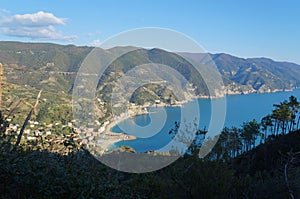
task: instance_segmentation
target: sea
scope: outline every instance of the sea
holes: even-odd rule
[[[219,129],[226,127],[241,127],[243,123],[254,119],[260,122],[262,118],[268,114],[271,114],[273,109],[273,104],[278,104],[284,100],[288,100],[291,95],[296,96],[299,102],[300,98],[300,89],[287,92],[261,93],[256,93],[244,95],[229,95],[221,99],[210,99],[198,98],[191,101],[181,107],[177,106],[157,107],[148,108],[148,114],[138,115],[124,120],[118,124],[112,127],[111,131],[118,133],[122,132],[127,134],[136,136],[138,139],[121,141],[114,144],[110,149],[114,149],[123,145],[132,147],[136,152],[145,152],[151,150],[164,151],[164,147],[174,139],[174,132],[176,129],[175,121],[183,130],[187,130],[195,128],[202,130],[210,130],[212,124],[217,124]],[[219,112],[212,108],[217,104],[222,104],[222,107]]]

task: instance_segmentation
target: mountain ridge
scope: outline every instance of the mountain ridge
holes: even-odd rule
[[[273,60],[269,58],[241,58],[224,53],[212,54],[208,53],[191,53],[180,53],[183,55],[197,60],[198,62],[216,67],[221,74],[225,77],[234,82],[243,85],[250,85],[255,91],[260,92],[269,92],[283,90],[290,90],[300,87],[300,82],[298,77],[300,76],[300,65],[290,62],[278,62]],[[211,60],[206,57],[211,56]]]
[[[193,69],[181,58],[177,55],[181,55],[184,59],[189,58],[200,64],[211,66],[219,71],[222,76],[227,94],[245,94],[253,92],[268,92],[292,90],[300,87],[300,65],[290,62],[278,62],[268,58],[240,58],[229,54],[223,53],[212,54],[210,53],[176,53],[170,52],[160,49],[155,48],[153,49],[143,49],[135,54],[131,52],[131,57],[138,59],[140,58],[145,60],[154,59],[154,61],[161,60],[167,63],[173,63],[178,62],[176,67],[190,75],[194,81],[198,81],[198,84],[203,85],[202,80],[197,80],[197,76],[191,71]],[[20,85],[28,84],[34,87],[42,88],[49,85],[45,84],[50,82],[54,91],[56,87],[63,89],[66,92],[70,92],[77,72],[84,59],[94,48],[86,46],[64,45],[49,43],[28,43],[8,41],[0,41],[0,61],[3,65],[5,77],[8,82],[18,83]],[[102,49],[108,53],[114,53],[119,50],[123,50],[127,47],[116,47],[111,49]],[[140,61],[127,60],[127,65],[122,62],[120,70]],[[129,47],[134,51],[135,47]]]

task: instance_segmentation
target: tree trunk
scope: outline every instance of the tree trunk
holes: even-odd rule
[[[41,95],[42,90],[41,90],[38,95],[36,101],[35,105],[32,107],[23,124],[20,130],[20,132],[17,138],[17,140],[13,149],[13,150],[17,150],[16,149],[18,146],[20,142],[24,131],[26,126],[37,106],[39,101],[39,99]]]
[[[299,128],[300,116],[299,114],[297,124],[297,131]]]
[[[265,135],[264,139],[264,143],[266,143],[267,137],[267,132],[268,128],[266,128],[265,133],[264,137]]]
[[[288,180],[288,176],[287,171],[289,164],[289,163],[293,161],[293,157],[292,156],[290,160],[290,156],[293,154],[288,154],[288,159],[284,166],[284,173],[285,183],[289,193],[291,199],[294,199],[294,196],[293,191],[290,186],[290,184]]]
[[[288,128],[288,133],[291,132],[293,121],[290,121],[290,124]]]
[[[282,130],[281,128],[282,132],[281,131],[282,135],[284,135],[285,125],[284,121],[283,123],[282,121],[281,126]]]
[[[23,124],[19,134],[17,138],[17,140],[15,144],[14,149],[16,149],[16,148],[19,144],[21,140],[24,130],[27,124],[30,119],[33,112],[32,108],[31,110],[26,118],[24,123]]]

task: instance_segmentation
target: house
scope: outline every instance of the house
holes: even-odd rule
[[[36,140],[36,137],[29,136],[28,135],[27,140]]]
[[[105,131],[105,127],[103,126],[99,128],[99,132],[101,133]]]
[[[30,134],[31,129],[30,131],[30,129],[25,129],[24,132],[24,134]]]

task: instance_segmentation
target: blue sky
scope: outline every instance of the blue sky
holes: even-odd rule
[[[14,0],[0,0],[0,40],[28,41],[33,42],[50,42],[63,44],[88,45],[97,44],[118,33],[135,28],[154,27],[169,28],[183,33],[194,39],[208,51],[213,53],[222,52],[242,57],[267,57],[281,61],[291,61],[300,64],[300,1],[252,0],[247,1],[231,0],[194,0],[187,1],[169,0],[118,0],[90,0],[86,1],[80,0],[73,1],[65,0],[28,0],[24,1]]]

